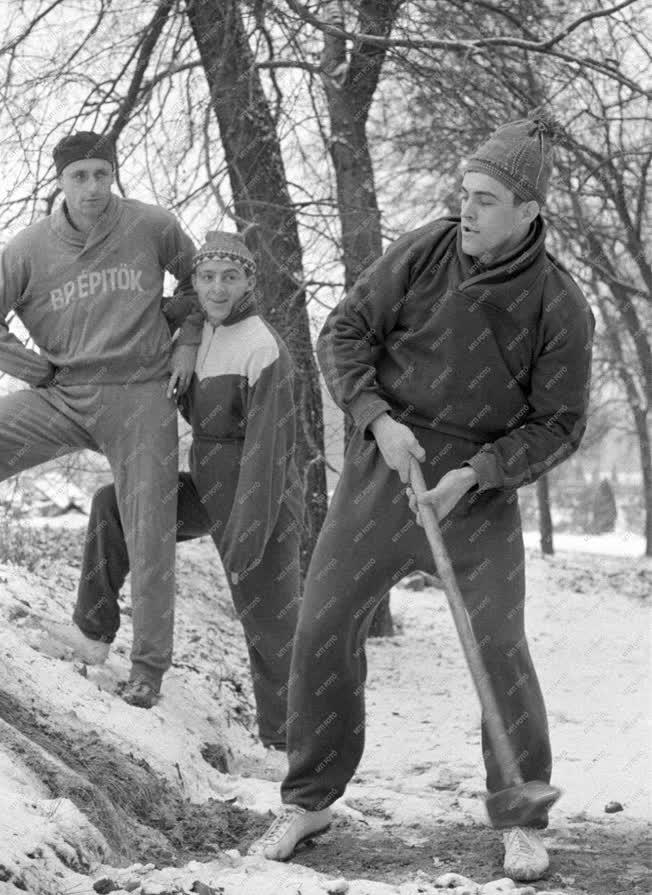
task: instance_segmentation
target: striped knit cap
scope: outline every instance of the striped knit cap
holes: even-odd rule
[[[540,205],[544,204],[553,162],[552,147],[561,134],[560,127],[554,119],[540,110],[534,110],[527,119],[521,119],[501,126],[483,143],[476,150],[467,163],[465,171],[484,173],[498,180],[515,193],[518,198],[524,201],[534,200]]]
[[[202,261],[213,259],[220,260],[228,259],[235,261],[242,265],[247,275],[254,276],[256,269],[256,264],[253,256],[239,235],[223,231],[209,231],[206,236],[206,240],[196,253],[193,259],[193,272]]]

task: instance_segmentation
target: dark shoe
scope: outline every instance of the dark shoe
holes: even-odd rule
[[[159,689],[150,682],[140,678],[123,683],[118,686],[118,693],[126,703],[134,706],[148,709],[153,707],[157,702],[159,698]]]

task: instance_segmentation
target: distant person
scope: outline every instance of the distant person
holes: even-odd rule
[[[72,451],[87,449],[104,452],[113,473],[132,571],[134,637],[130,677],[122,695],[126,702],[139,704],[143,689],[157,691],[172,656],[173,635],[175,527],[178,462],[178,427],[173,392],[182,392],[190,382],[203,323],[191,283],[193,244],[172,214],[162,208],[117,196],[110,190],[114,179],[114,146],[104,135],[80,131],[62,139],[52,153],[64,202],[53,214],[25,228],[2,251],[0,289],[0,369],[31,386],[0,399],[0,481]],[[52,624],[49,634],[81,655],[105,649],[90,630]],[[29,349],[7,329],[6,316],[13,308],[41,352]],[[163,301],[164,272],[175,275],[179,288],[172,300]],[[171,330],[180,325],[180,331],[172,353]]]
[[[179,542],[211,534],[229,578],[234,605],[245,632],[251,667],[260,736],[264,746],[284,750],[286,738],[287,681],[300,592],[300,549],[303,497],[295,460],[295,409],[293,397],[293,366],[287,348],[276,332],[259,316],[255,302],[255,260],[241,239],[226,232],[211,232],[195,257],[193,282],[206,320],[191,387],[181,399],[181,411],[192,426],[189,473],[179,474],[176,536]],[[92,504],[75,618],[79,626],[110,643],[121,624],[117,597],[130,567],[114,486],[98,490]]]
[[[278,861],[289,857],[299,841],[329,826],[332,803],[343,794],[362,757],[364,741],[365,640],[372,612],[385,593],[412,569],[435,571],[427,540],[414,519],[405,493],[411,457],[420,462],[430,491],[420,500],[435,507],[471,623],[524,780],[550,781],[551,758],[546,711],[524,632],[524,552],[516,489],[538,478],[577,449],[586,426],[593,320],[585,298],[567,271],[546,250],[546,226],[540,214],[551,171],[551,141],[548,123],[541,118],[505,124],[477,149],[466,166],[461,192],[461,218],[438,219],[400,238],[362,275],[350,293],[330,314],[317,342],[321,368],[334,399],[357,426],[308,571],[293,653],[288,704],[288,773],[281,787],[284,808],[253,850]],[[512,828],[504,834],[506,874],[526,881],[542,876],[549,858],[538,831],[549,823],[543,810],[531,828]],[[489,793],[506,787],[483,725],[483,756]]]

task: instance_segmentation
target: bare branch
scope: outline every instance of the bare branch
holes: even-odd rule
[[[285,0],[289,7],[305,21],[326,34],[355,43],[387,48],[401,48],[417,50],[429,50],[436,49],[467,54],[472,54],[480,50],[501,47],[511,47],[529,52],[552,56],[570,64],[585,66],[627,86],[634,92],[647,96],[652,95],[652,91],[646,90],[610,64],[553,49],[554,46],[576,27],[574,22],[548,40],[534,41],[508,36],[491,37],[468,40],[379,37],[370,33],[354,32],[325,22],[311,12],[297,0]],[[599,15],[608,15],[639,0],[625,0],[616,7],[601,11]]]
[[[39,23],[44,19],[58,6],[64,1],[62,0],[55,0],[39,14],[33,18],[20,34],[0,48],[0,56],[14,51],[19,44],[25,40]]]
[[[594,19],[604,17],[610,16],[614,13],[639,1],[637,0],[624,0],[621,3],[609,8],[590,12],[580,17],[572,22],[565,28],[547,41],[539,42],[541,50],[549,49],[561,41],[583,24]]]
[[[114,122],[109,133],[115,143],[128,122],[131,114],[137,102],[145,71],[149,63],[153,51],[162,31],[171,10],[175,4],[175,0],[161,0],[150,23],[145,30],[134,74],[126,96],[119,109]]]

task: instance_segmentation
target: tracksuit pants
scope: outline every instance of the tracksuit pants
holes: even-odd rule
[[[436,571],[424,531],[417,525],[397,473],[388,469],[374,441],[357,432],[349,445],[343,469],[308,570],[292,656],[287,718],[289,771],[282,785],[283,802],[319,811],[342,796],[363,755],[365,728],[364,686],[367,673],[365,642],[371,615],[381,597],[412,570]],[[524,551],[516,492],[492,490],[467,494],[441,524],[444,538],[501,715],[524,779],[550,781],[551,759],[546,712],[524,631]],[[477,445],[428,430],[414,429],[428,456],[422,467],[427,486],[432,489],[444,473],[458,466],[477,451]],[[492,793],[505,787],[483,724],[482,742],[487,788]],[[534,825],[545,826],[548,818],[543,812]]]
[[[124,527],[126,548],[132,570],[133,616],[132,677],[143,677],[158,685],[172,658],[174,615],[174,577],[175,543],[170,535],[176,523],[178,456],[177,408],[174,402],[166,397],[167,380],[123,384],[63,385],[22,390],[0,399],[0,481],[40,464],[80,449],[100,450],[107,457],[116,483],[116,495]]]
[[[261,562],[237,585],[231,584],[232,600],[245,633],[250,662],[260,738],[265,745],[284,749],[288,675],[300,593],[299,568],[300,529],[283,505],[277,523],[267,544]],[[95,494],[92,505],[75,617],[77,625],[92,636],[111,642],[120,624],[118,596],[129,569],[129,553],[126,547],[114,486],[106,486]],[[222,467],[205,478],[220,496],[219,502],[209,501],[212,512],[210,518],[206,508],[208,501],[199,494],[192,476],[188,473],[179,473],[177,515],[175,530],[177,541],[183,541],[211,534],[219,550],[222,530],[228,518],[237,483],[237,462]],[[228,445],[233,462],[238,460],[234,445]]]

